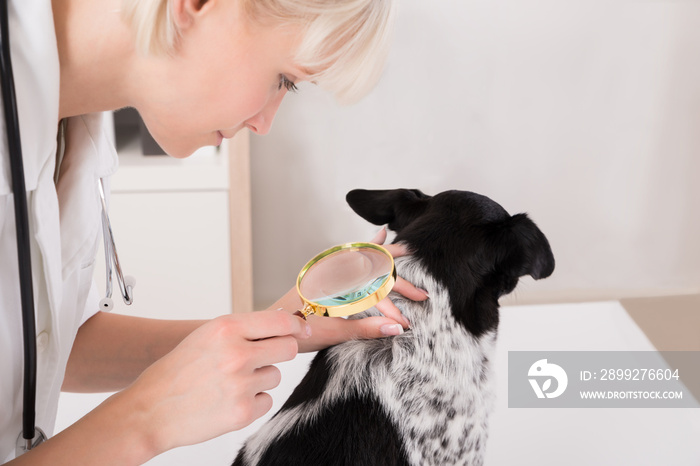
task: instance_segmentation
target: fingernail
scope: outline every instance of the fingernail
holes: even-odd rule
[[[403,327],[399,324],[387,324],[380,327],[380,331],[383,335],[388,336],[393,336],[400,335],[404,333]]]
[[[312,330],[310,325],[308,324],[306,324],[305,332],[307,337],[311,337],[312,333]]]
[[[406,328],[410,328],[411,326],[411,324],[409,320],[404,316],[402,316]]]
[[[420,288],[418,288],[418,290],[425,294],[428,298],[430,297],[429,293],[425,290]]]

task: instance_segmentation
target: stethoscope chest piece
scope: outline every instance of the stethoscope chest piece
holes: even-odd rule
[[[16,447],[15,456],[18,457],[22,455],[28,451],[36,447],[47,440],[47,436],[39,427],[35,427],[33,439],[25,439],[21,431],[16,442]]]

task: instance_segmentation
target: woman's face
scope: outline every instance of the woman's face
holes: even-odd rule
[[[252,22],[238,8],[238,2],[222,0],[210,0],[192,15],[192,20],[184,28],[175,56],[148,59],[146,82],[136,106],[154,138],[169,155],[176,157],[186,157],[201,146],[221,144],[222,138],[231,138],[241,129],[247,127],[257,134],[266,134],[270,129],[276,112],[284,96],[293,83],[305,79],[305,74],[294,63],[293,59],[301,37],[298,27],[262,25]]]

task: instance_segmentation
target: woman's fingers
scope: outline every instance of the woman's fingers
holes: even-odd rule
[[[349,319],[328,317],[310,316],[309,321],[314,329],[314,336],[310,339],[299,342],[300,352],[307,352],[316,351],[347,341],[357,339],[371,339],[397,335],[404,332],[403,325],[391,318],[383,316],[376,316],[359,319]]]
[[[271,365],[276,363],[290,361],[298,354],[298,340],[290,335],[283,337],[275,337],[251,342],[250,351],[249,364],[254,368],[259,368]]]
[[[255,420],[265,415],[271,409],[273,405],[273,401],[272,396],[264,392],[262,392],[255,395],[252,404],[251,415],[251,419],[249,424]]]
[[[393,290],[414,301],[422,301],[428,299],[428,295],[426,291],[416,287],[399,276],[393,289]],[[410,254],[410,251],[405,244],[401,243],[383,245],[385,240],[387,235],[386,228],[382,228],[370,242],[381,245],[386,249],[387,249],[394,258],[405,256]]]
[[[404,328],[399,324],[392,320],[385,317],[377,316],[373,317],[368,317],[363,319],[351,320],[346,321],[347,331],[350,331],[356,338],[369,339],[380,338],[398,335],[404,333]]]
[[[406,245],[402,243],[395,243],[382,246],[386,249],[391,253],[394,258],[405,256],[410,254],[410,252]]]
[[[279,336],[284,336],[289,335],[299,339],[303,339],[308,338],[311,334],[311,329],[305,320],[282,310],[267,311],[259,311],[252,313],[246,315],[241,330],[241,334],[249,340],[257,340]]]
[[[264,392],[278,387],[281,381],[281,372],[276,366],[264,366],[255,370],[253,376],[256,393]]]
[[[307,322],[284,311],[262,311],[254,313],[222,316],[204,324],[188,336],[174,349],[147,369],[126,391],[138,399],[139,406],[146,406],[146,417],[159,426],[157,442],[165,449],[203,441],[230,431],[242,428],[269,411],[272,405],[270,396],[263,392],[279,386],[281,374],[272,364],[293,359],[298,351],[298,342],[309,340],[310,330]],[[186,423],[192,429],[181,429]]]
[[[429,298],[427,291],[416,287],[412,284],[401,277],[397,277],[393,290],[407,298],[413,301],[423,301]]]
[[[398,293],[413,301],[424,301],[429,298],[427,292],[421,289],[417,288],[412,284],[401,277],[398,277],[392,290]],[[406,329],[410,327],[410,323],[405,317],[400,310],[389,298],[385,298],[375,306],[382,314],[402,324],[403,328]]]
[[[390,252],[393,257],[396,258],[410,254],[408,249],[403,243],[399,243],[384,245],[387,237],[387,232],[386,227],[383,227],[375,236],[370,242],[376,244],[381,245]]]
[[[390,299],[386,298],[381,301],[374,306],[385,316],[389,318],[402,325],[406,329],[410,327],[410,322],[406,318]]]
[[[370,242],[375,244],[382,245],[383,245],[385,241],[387,236],[387,232],[385,227],[383,227]]]

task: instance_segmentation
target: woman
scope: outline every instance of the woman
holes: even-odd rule
[[[311,351],[352,338],[374,338],[401,333],[409,324],[387,299],[378,306],[386,316],[353,321],[311,317],[307,323],[291,314],[301,304],[292,290],[269,310],[247,315],[226,315],[210,321],[158,321],[96,312],[99,297],[92,281],[92,266],[100,236],[100,209],[96,180],[110,176],[116,168],[116,153],[105,137],[99,112],[129,106],[137,108],[157,142],[173,157],[186,157],[200,146],[218,144],[244,127],[262,135],[268,132],[281,99],[300,81],[313,81],[332,90],[343,100],[355,99],[372,86],[384,56],[393,5],[387,0],[56,0],[10,1],[12,49],[19,109],[31,226],[38,343],[37,424],[51,435],[59,391],[119,391],[74,425],[13,461],[16,440],[21,424],[22,347],[12,198],[5,143],[0,150],[0,314],[5,321],[0,332],[0,460],[15,464],[139,464],[173,447],[197,443],[245,426],[269,410],[273,401],[265,391],[278,385],[281,373],[271,364],[291,359],[300,351]],[[400,280],[395,289],[414,300],[426,299],[425,293]],[[390,251],[397,256],[407,253],[393,244]]]

